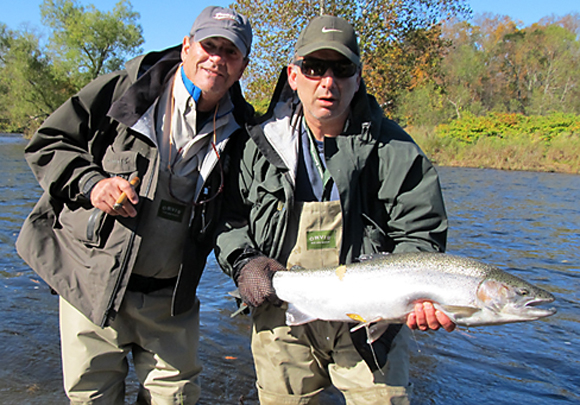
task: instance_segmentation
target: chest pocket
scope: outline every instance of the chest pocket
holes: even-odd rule
[[[114,151],[112,147],[109,147],[104,155],[102,165],[104,170],[111,175],[119,175],[123,177],[123,175],[128,175],[137,171],[138,163],[139,153],[135,151]]]
[[[339,256],[342,239],[342,213],[339,201],[328,201],[326,202],[300,202],[295,204],[294,214],[298,218],[298,225],[296,236],[288,235],[287,242],[292,244],[292,240],[297,240],[287,260],[287,267],[297,266],[312,269],[339,265]]]

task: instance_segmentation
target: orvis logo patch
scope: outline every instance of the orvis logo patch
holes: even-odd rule
[[[186,207],[183,205],[163,200],[162,200],[160,204],[158,212],[158,216],[165,219],[177,222],[182,222],[182,221]]]
[[[332,248],[336,248],[336,231],[332,230],[328,231],[307,231],[307,249],[310,250]]]

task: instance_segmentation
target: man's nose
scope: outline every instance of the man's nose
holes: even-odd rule
[[[326,71],[321,78],[321,84],[327,87],[331,87],[334,82],[335,82],[335,78],[333,70],[329,67]]]
[[[210,54],[210,59],[215,63],[221,62],[224,60],[224,56],[225,52],[223,49],[220,48],[215,50]]]

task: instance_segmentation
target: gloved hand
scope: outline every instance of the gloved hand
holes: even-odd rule
[[[276,271],[283,271],[287,269],[284,266],[274,259],[269,258],[265,256],[257,256],[248,261],[241,269],[237,281],[239,292],[243,301],[250,306],[257,307],[261,305],[267,301],[278,306],[283,302],[277,297],[272,284],[272,279]]]

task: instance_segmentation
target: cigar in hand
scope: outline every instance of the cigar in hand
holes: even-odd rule
[[[125,192],[122,192],[122,193],[116,201],[112,208],[115,210],[119,210],[127,200],[127,196]],[[134,188],[138,186],[140,182],[140,180],[138,177],[134,177],[130,182],[130,183]]]

